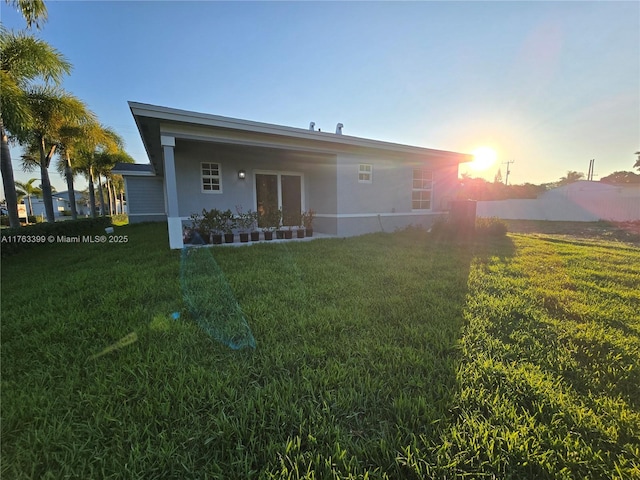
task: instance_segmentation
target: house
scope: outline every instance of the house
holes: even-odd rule
[[[149,158],[150,164],[117,165],[113,172],[124,176],[130,222],[168,221],[170,248],[182,248],[183,229],[191,214],[214,208],[235,211],[236,207],[267,213],[281,207],[285,224],[302,211],[311,209],[316,212],[314,231],[337,236],[352,236],[381,230],[390,231],[413,224],[428,225],[446,210],[455,193],[459,163],[471,161],[470,155],[392,143],[344,135],[340,123],[333,134],[316,130],[313,123],[307,128],[295,128],[131,102],[130,107]]]
[[[54,214],[56,218],[62,217],[66,215],[70,215],[71,205],[68,191],[64,191],[62,192],[56,192],[52,194],[52,198]],[[30,200],[31,205],[33,208],[33,212],[30,212],[29,200],[25,197],[22,202],[26,205],[27,214],[31,215],[40,216],[47,216],[43,199],[32,196]],[[75,191],[75,197],[76,209],[79,216],[85,216],[89,213],[87,202],[86,195],[79,191]]]
[[[478,201],[477,206],[477,215],[483,217],[496,217],[504,219],[565,221],[636,221],[640,220],[640,184],[631,184],[613,185],[607,183],[581,180],[548,191],[541,194],[535,199],[516,199],[493,201]]]
[[[52,194],[54,214],[56,218],[70,215],[71,205],[68,191],[61,192],[56,192]],[[89,209],[87,196],[85,193],[78,191],[74,191],[75,195],[76,210],[79,216],[85,216],[89,215]],[[29,215],[46,216],[46,213],[43,199],[31,196],[31,204],[33,207],[33,213],[29,213]],[[29,200],[25,197],[22,202],[26,205],[27,211],[29,210]]]

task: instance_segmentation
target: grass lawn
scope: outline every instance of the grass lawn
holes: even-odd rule
[[[263,244],[239,248],[214,248],[212,252],[252,330],[257,348],[234,351],[212,340],[188,314],[180,289],[180,252],[169,251],[165,225],[117,226],[116,234],[129,235],[127,244],[55,244],[2,260],[1,431],[1,478],[169,479],[424,478],[640,479],[640,247],[511,233],[503,242],[468,247],[434,244],[423,233],[414,231],[281,245]],[[104,354],[104,349],[123,339],[128,340]]]

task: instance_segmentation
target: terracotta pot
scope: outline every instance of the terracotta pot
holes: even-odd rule
[[[273,239],[273,232],[271,231],[264,231],[264,239],[269,241]]]
[[[211,237],[211,243],[214,244],[222,244],[222,234],[212,234]]]
[[[241,244],[242,243],[247,243],[249,240],[249,234],[247,233],[240,233],[239,235]]]
[[[296,234],[297,232],[297,238],[304,238],[305,236],[305,230],[303,229],[297,229]]]
[[[251,239],[251,241],[259,241],[260,236],[259,238],[260,233],[257,231],[252,231],[250,235]]]
[[[279,239],[283,239],[284,237],[284,231],[280,230],[277,230],[276,233],[276,238]]]

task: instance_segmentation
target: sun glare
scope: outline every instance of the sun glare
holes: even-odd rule
[[[473,151],[474,160],[469,164],[470,168],[474,170],[479,171],[485,170],[491,167],[496,162],[497,158],[496,151],[489,147],[480,147]]]

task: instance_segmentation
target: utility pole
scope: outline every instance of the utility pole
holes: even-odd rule
[[[589,164],[589,168],[587,178],[588,181],[593,181],[595,159],[591,159]]]
[[[505,185],[508,185],[508,181],[510,172],[510,164],[516,163],[514,162],[516,161],[512,160],[502,163],[502,164],[507,166],[506,169],[505,181]]]

